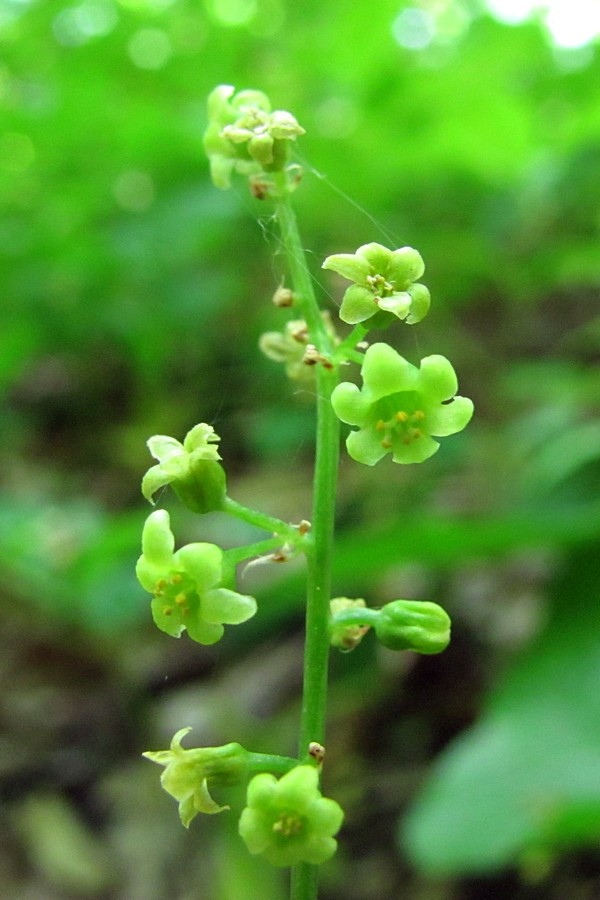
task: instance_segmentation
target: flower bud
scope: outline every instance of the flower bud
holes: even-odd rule
[[[450,639],[450,618],[443,608],[432,602],[424,601],[396,600],[387,604],[379,611],[379,615],[374,625],[374,629],[378,639],[386,647],[393,650],[411,650],[424,654],[435,654],[441,652],[448,646]]]

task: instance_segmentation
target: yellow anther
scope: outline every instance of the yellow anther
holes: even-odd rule
[[[163,613],[165,616],[169,616],[172,615],[173,610],[172,607],[165,606],[164,608],[163,606]]]
[[[392,448],[392,443],[389,439],[385,439],[381,441],[381,445],[384,449],[388,450]]]
[[[416,410],[412,416],[412,420],[415,421],[422,421],[425,417],[425,413],[421,410]]]
[[[384,431],[386,427],[386,423],[382,420],[380,419],[376,424],[376,430],[380,431]]]
[[[183,577],[179,574],[177,574],[172,576],[171,580],[171,584],[176,585],[181,583],[183,579]]]
[[[186,599],[187,601],[186,595],[183,593],[179,593],[175,598],[175,602],[178,606],[182,606],[186,604]]]
[[[410,431],[412,432],[412,437],[415,439],[419,438],[422,436],[422,432],[420,429],[414,428]]]
[[[395,415],[396,420],[399,422],[403,423],[407,421],[409,417],[407,413],[404,411],[398,411]]]
[[[163,589],[167,584],[168,583],[166,579],[159,579],[156,584],[157,591]]]

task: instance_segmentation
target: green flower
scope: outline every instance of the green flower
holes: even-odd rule
[[[170,529],[169,514],[164,510],[157,510],[149,516],[144,527],[142,539],[142,554],[137,562],[136,573],[141,586],[153,595],[151,607],[154,621],[159,629],[174,637],[180,637],[185,629],[195,642],[207,645],[217,642],[224,633],[224,624],[240,624],[255,615],[257,606],[254,598],[240,594],[223,586],[223,551],[215,545],[207,543],[191,543],[174,552],[174,537]]]
[[[448,646],[450,639],[451,620],[443,608],[435,603],[427,601],[396,600],[387,604],[379,610],[379,614],[374,623],[374,629],[377,637],[383,645],[393,650],[412,650],[424,654],[436,654],[441,652]]]
[[[298,135],[304,134],[304,130],[290,112],[279,110],[271,111],[270,101],[264,93],[254,90],[246,90],[236,93],[232,85],[220,85],[209,95],[208,110],[209,123],[204,136],[204,146],[210,162],[212,179],[217,188],[228,189],[233,171],[247,175],[257,174],[264,169],[281,169],[287,158],[287,142],[295,140]]]
[[[439,443],[433,438],[450,435],[462,430],[472,418],[473,404],[470,399],[456,396],[457,378],[450,361],[439,355],[429,356],[422,360],[419,368],[412,365],[387,344],[375,343],[366,351],[361,371],[364,385],[361,391],[356,385],[346,382],[337,386],[332,395],[332,402],[335,413],[345,423],[358,426],[359,430],[351,432],[346,443],[350,456],[356,461],[373,466],[389,452],[396,463],[415,463],[425,461],[439,449]]]
[[[145,498],[154,504],[153,496],[158,489],[170,483],[183,503],[194,512],[203,513],[222,508],[226,490],[225,472],[217,461],[221,459],[216,445],[220,439],[211,426],[201,422],[190,430],[185,437],[183,444],[174,438],[162,435],[155,435],[148,440],[147,445],[153,457],[159,460],[159,464],[150,468],[144,476],[142,482],[142,492]]]
[[[243,810],[239,824],[239,831],[251,854],[263,854],[270,863],[276,866],[291,866],[304,862],[316,865],[324,862],[335,854],[337,843],[333,836],[340,830],[344,815],[340,806],[333,800],[322,797],[318,786],[319,778],[317,768],[300,764],[278,780],[272,774],[264,773],[255,776],[249,783],[247,797],[247,807]]]
[[[405,247],[392,251],[377,243],[369,243],[358,248],[355,254],[338,254],[327,257],[322,267],[334,271],[354,283],[345,292],[339,313],[341,320],[349,324],[355,324],[365,321],[381,311],[389,312],[412,325],[422,320],[428,312],[430,301],[429,290],[423,285],[415,282],[423,275],[425,267],[421,255],[412,247]]]
[[[166,768],[161,775],[161,786],[179,802],[179,815],[186,829],[198,813],[213,814],[226,810],[229,806],[219,806],[212,798],[208,790],[208,779],[220,784],[233,784],[244,778],[248,771],[247,752],[239,743],[231,743],[220,747],[185,749],[181,747],[181,739],[193,729],[186,727],[175,733],[168,751],[149,751],[141,754],[146,758]]]

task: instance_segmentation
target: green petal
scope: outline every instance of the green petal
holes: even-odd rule
[[[178,608],[165,602],[164,597],[153,597],[151,604],[151,608],[153,620],[156,626],[162,631],[175,638],[179,638],[183,632],[185,627],[182,622],[181,613]],[[165,609],[171,609],[170,613],[165,613]]]
[[[163,435],[154,435],[148,439],[147,444],[149,451],[154,458],[160,461],[170,458],[174,455],[180,455],[185,453],[184,445],[174,438]]]
[[[157,566],[152,563],[143,555],[137,560],[136,567],[136,577],[143,588],[150,593],[154,593],[158,580],[163,577],[167,577],[169,572],[168,568]]]
[[[355,253],[358,258],[367,262],[371,271],[378,274],[386,275],[392,258],[392,251],[379,243],[374,242],[360,246]]]
[[[357,324],[366,320],[376,314],[378,310],[378,305],[375,301],[372,291],[361,285],[355,284],[346,289],[339,312],[340,319],[348,324]]]
[[[283,776],[278,782],[277,789],[276,804],[278,808],[288,809],[301,815],[305,814],[314,800],[320,797],[318,788],[319,778],[318,770],[312,766],[301,765],[294,768]]]
[[[266,113],[270,113],[271,109],[271,105],[269,99],[266,94],[258,90],[252,89],[248,89],[237,92],[231,103],[232,107],[236,110],[243,111],[252,108],[256,108]]]
[[[184,625],[190,638],[196,642],[206,646],[212,645],[220,640],[224,633],[224,627],[219,624],[207,623],[201,616],[200,609],[191,617],[186,617],[184,621]]]
[[[397,392],[415,390],[417,386],[418,370],[396,352],[392,347],[384,343],[375,343],[366,352],[361,372],[369,399],[372,403],[383,397]]]
[[[148,562],[158,567],[166,568],[172,566],[174,543],[174,537],[170,529],[170,518],[166,510],[157,510],[149,515],[143,528],[142,539],[142,551]]]
[[[142,494],[148,501],[154,505],[153,495],[162,487],[166,486],[173,480],[174,476],[166,471],[161,463],[150,468],[143,477],[141,487]]]
[[[234,591],[224,588],[218,588],[204,593],[201,599],[201,610],[203,619],[207,622],[214,624],[239,624],[246,621],[256,614],[257,606],[256,600],[250,596],[242,595]]]
[[[334,838],[317,834],[313,834],[308,837],[304,844],[302,851],[301,860],[313,865],[319,865],[331,858],[335,853],[337,849],[337,842]]]
[[[277,784],[277,780],[275,776],[269,773],[261,773],[253,777],[248,786],[247,795],[247,802],[248,806],[261,810],[266,810],[270,805],[276,792]]]
[[[447,436],[458,432],[465,428],[472,417],[474,408],[473,403],[470,399],[458,396],[450,403],[438,406],[427,414],[427,428],[434,436]]]
[[[256,854],[263,853],[267,848],[272,840],[272,833],[268,825],[265,821],[263,814],[250,807],[246,807],[241,814],[238,827],[239,833],[251,854]]]
[[[210,454],[204,458],[219,460],[221,458],[218,453],[217,446],[220,438],[211,426],[205,423],[199,423],[190,430],[184,439],[183,446],[186,451],[190,453],[199,450],[205,450]]]
[[[380,300],[378,305],[380,309],[392,313],[401,320],[405,319],[410,308],[411,304],[411,298],[410,294],[406,292],[393,294]]]
[[[370,273],[370,268],[367,260],[360,258],[353,254],[335,254],[326,258],[321,268],[334,271],[343,277],[356,283],[366,285],[366,278]]]
[[[234,86],[228,85],[218,85],[210,94],[207,101],[208,107],[208,116],[210,121],[215,120],[220,122],[231,117],[229,101],[235,91]]]
[[[404,247],[396,250],[391,253],[391,258],[388,269],[386,274],[389,281],[393,282],[398,290],[405,290],[411,284],[422,276],[425,270],[425,266],[422,258],[419,252],[413,248],[409,247]]]
[[[431,301],[430,293],[426,286],[422,284],[413,284],[407,291],[411,298],[410,312],[406,319],[407,324],[415,324],[421,321],[427,314],[429,310]]]
[[[336,415],[341,421],[351,425],[362,425],[368,416],[371,405],[370,401],[363,396],[356,385],[349,382],[341,382],[333,391],[331,397],[332,406]]]
[[[185,571],[194,580],[198,593],[201,594],[219,584],[222,572],[222,550],[214,544],[204,543],[190,543],[179,549],[174,555],[174,562],[176,567]]]
[[[226,805],[220,807],[212,798],[208,790],[207,779],[203,779],[200,786],[193,795],[194,808],[199,812],[210,815],[219,813],[230,808]]]
[[[405,464],[420,463],[431,457],[439,448],[439,443],[427,435],[423,435],[418,440],[414,440],[409,444],[403,444],[400,439],[394,441],[392,458],[395,463]]]
[[[366,465],[373,466],[390,451],[383,447],[381,441],[381,437],[374,427],[351,432],[347,439],[346,444],[349,455],[355,460]]]
[[[213,183],[218,189],[225,190],[229,189],[231,185],[231,175],[236,166],[235,161],[222,154],[210,155],[209,159],[211,179]]]
[[[322,835],[327,835],[331,836],[337,833],[341,827],[344,817],[344,812],[337,802],[329,798],[321,797],[313,801],[308,813],[310,821],[314,829]]]
[[[430,401],[443,401],[452,398],[456,393],[458,386],[457,377],[451,363],[444,357],[440,355],[432,355],[422,359],[421,364],[417,389]]]

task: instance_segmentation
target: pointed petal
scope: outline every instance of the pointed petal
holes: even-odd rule
[[[367,260],[358,257],[354,254],[335,254],[326,258],[321,268],[334,271],[343,277],[356,283],[366,285],[366,278],[370,272],[370,268]]]
[[[218,588],[204,593],[201,600],[201,613],[204,621],[214,624],[239,624],[246,621],[256,614],[257,606],[256,600],[252,596],[243,595],[225,588]]]
[[[194,793],[193,798],[195,809],[199,812],[210,815],[219,813],[230,808],[228,805],[220,806],[213,800],[208,790],[207,779],[203,779],[198,790]]]
[[[345,292],[339,312],[340,319],[348,324],[357,324],[366,320],[374,315],[378,310],[378,305],[375,301],[373,293],[367,288],[361,285],[355,284],[348,288]]]
[[[359,431],[352,431],[347,439],[346,444],[349,455],[358,462],[368,465],[373,466],[389,452],[389,449],[382,446],[380,435],[374,428],[366,428]]]
[[[427,414],[427,427],[431,434],[437,436],[447,436],[458,432],[465,428],[473,415],[474,405],[470,399],[457,395],[450,403],[438,406]]]
[[[368,399],[372,402],[396,392],[414,390],[417,384],[418,370],[387,344],[377,343],[368,348],[362,368],[362,374]]]
[[[220,440],[220,438],[211,426],[205,423],[200,423],[192,428],[187,434],[184,440],[183,446],[186,451],[190,453],[197,450],[204,450],[209,454],[205,458],[217,459],[221,458],[218,453],[217,445]]]
[[[144,497],[154,506],[155,503],[153,496],[160,488],[166,486],[173,480],[174,476],[165,470],[164,465],[161,463],[150,468],[143,477],[142,481],[141,490]]]

